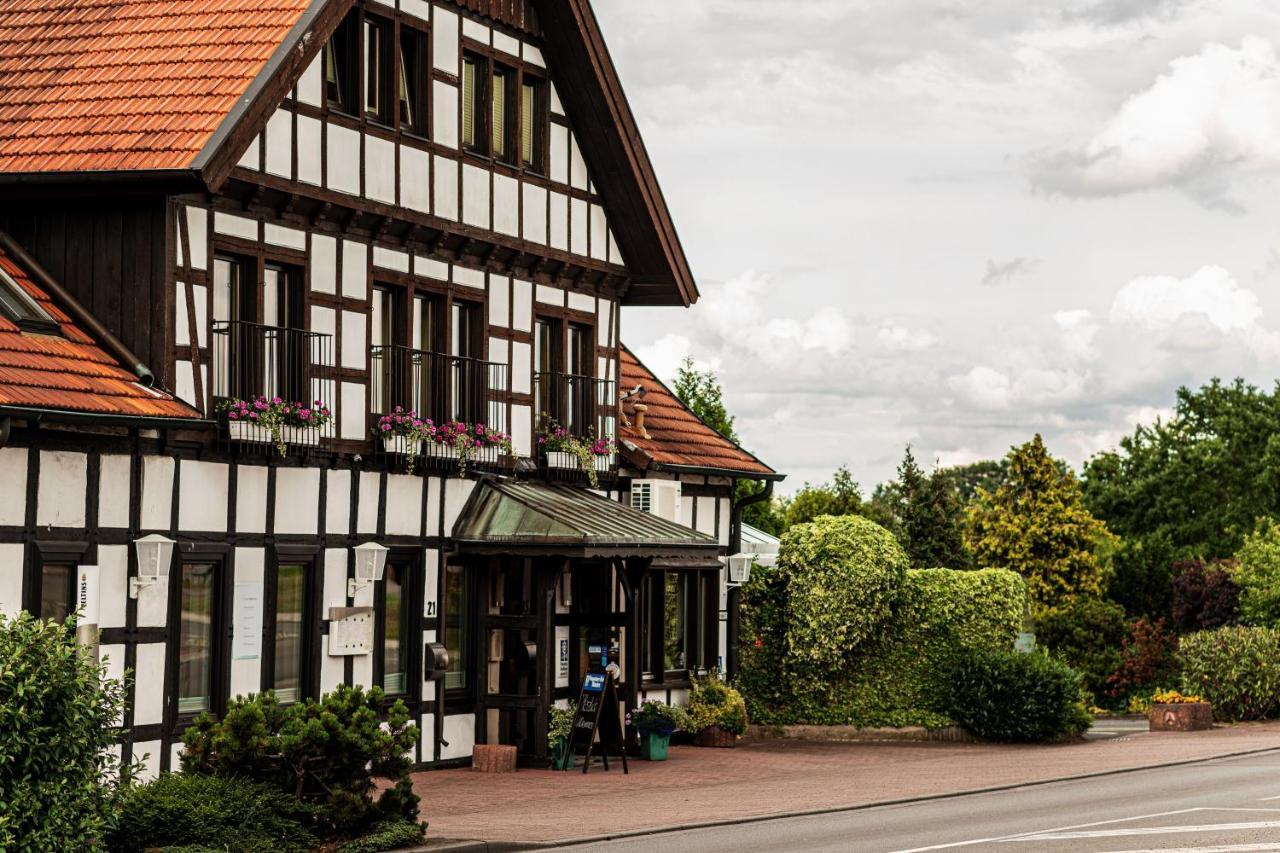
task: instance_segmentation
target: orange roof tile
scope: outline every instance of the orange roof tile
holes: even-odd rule
[[[0,173],[187,169],[309,6],[307,0],[0,0]]]
[[[26,270],[0,248],[0,268],[33,298],[59,326],[62,336],[25,332],[0,314],[0,406],[61,410],[84,413],[149,418],[201,419],[200,413],[166,393],[139,385],[136,377],[72,322],[68,315],[36,284]]]
[[[731,475],[761,478],[774,478],[778,476],[773,469],[702,421],[624,345],[620,354],[620,387],[628,391],[642,385],[645,391],[642,403],[648,407],[645,423],[648,438],[642,437],[633,427],[621,426],[618,431],[625,451],[628,443],[645,456],[645,463],[654,462],[664,466],[693,468],[721,471]],[[630,401],[623,403],[628,418],[635,424]]]

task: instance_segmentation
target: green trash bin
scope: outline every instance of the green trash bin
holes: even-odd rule
[[[642,735],[641,752],[643,759],[651,761],[667,761],[671,733],[664,734],[647,732]]]

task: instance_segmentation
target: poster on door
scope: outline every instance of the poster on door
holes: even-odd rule
[[[557,626],[555,630],[556,641],[557,663],[555,686],[559,688],[568,688],[570,684],[570,630],[568,626]]]

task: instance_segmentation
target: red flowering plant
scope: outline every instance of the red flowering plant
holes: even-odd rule
[[[612,456],[616,451],[616,441],[611,438],[595,438],[593,429],[584,437],[576,436],[562,426],[554,419],[543,413],[537,443],[540,453],[567,453],[577,458],[581,468],[587,475],[592,488],[599,488],[599,482],[595,464],[595,458]]]
[[[383,415],[378,422],[375,433],[383,439],[399,439],[403,441],[405,459],[408,470],[412,474],[424,442],[435,441],[437,427],[431,419],[422,419],[416,411],[407,411],[401,406],[397,406],[393,412]]]
[[[294,401],[287,401],[277,396],[271,398],[261,395],[252,401],[247,401],[236,398],[220,401],[217,411],[225,415],[229,423],[249,423],[268,431],[281,457],[287,454],[287,446],[284,440],[285,428],[319,430],[334,420],[331,411],[322,401],[317,400],[310,404]]]
[[[496,449],[501,453],[510,454],[512,450],[510,435],[492,429],[483,424],[470,424],[459,421],[448,421],[437,426],[431,440],[440,445],[452,448],[456,453],[459,463],[460,474],[465,474],[469,462],[479,450]]]

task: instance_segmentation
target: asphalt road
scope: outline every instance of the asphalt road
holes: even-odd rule
[[[567,848],[582,853],[778,853],[785,851],[881,853],[924,853],[928,851],[1001,851],[1007,853],[1147,853],[1152,850],[1185,853],[1251,853],[1280,850],[1280,751],[1234,759],[1219,759],[1197,764],[900,805],[652,835]]]

